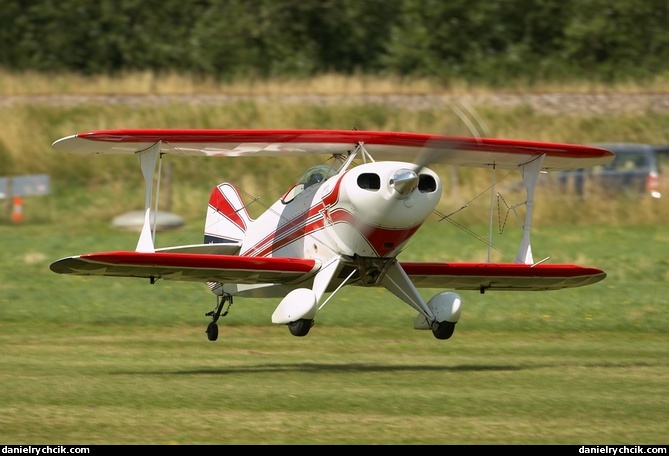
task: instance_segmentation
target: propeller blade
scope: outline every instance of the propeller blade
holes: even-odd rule
[[[454,150],[458,149],[461,143],[455,140],[444,140],[435,140],[425,146],[425,147],[418,155],[414,161],[416,167],[414,170],[418,175],[422,169],[437,161],[437,157],[444,154],[444,150]],[[483,120],[478,114],[475,109],[465,102],[459,101],[459,106],[452,105],[451,109],[467,127],[474,138],[480,138],[483,136],[489,136],[489,130]]]

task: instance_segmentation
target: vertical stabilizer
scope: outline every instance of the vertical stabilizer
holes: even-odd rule
[[[228,183],[222,183],[213,189],[209,201],[204,232],[204,243],[218,243],[231,240],[236,241],[242,241],[249,226],[253,221],[250,217],[242,200],[236,188],[232,185]]]

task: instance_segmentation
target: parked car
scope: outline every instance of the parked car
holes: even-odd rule
[[[592,168],[566,171],[558,174],[558,180],[562,186],[568,186],[580,195],[584,195],[587,189],[600,190],[609,194],[623,193],[629,196],[640,196],[647,195],[653,198],[661,198],[660,179],[660,167],[658,161],[658,154],[669,152],[669,146],[658,146],[636,143],[597,143],[593,145],[615,152],[615,159],[605,165]]]

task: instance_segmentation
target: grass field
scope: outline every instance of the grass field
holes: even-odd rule
[[[50,273],[48,264],[59,257],[94,250],[134,248],[137,234],[113,230],[107,223],[84,227],[63,220],[59,223],[0,226],[3,253],[0,262],[0,442],[6,444],[510,444],[666,444],[669,413],[669,315],[666,308],[667,259],[669,255],[669,233],[664,226],[551,228],[537,230],[533,239],[534,251],[552,254],[555,262],[571,261],[603,267],[609,274],[606,280],[590,287],[552,292],[524,293],[502,292],[486,293],[463,292],[464,314],[451,341],[436,340],[430,332],[412,330],[413,311],[389,293],[374,289],[345,289],[322,310],[309,336],[300,339],[269,323],[276,301],[236,299],[229,315],[221,320],[221,334],[217,343],[206,340],[206,313],[216,302],[204,285],[174,282],[147,283],[142,280],[71,277]],[[479,241],[453,228],[430,225],[404,258],[421,258],[436,252],[463,260],[482,248]],[[500,238],[504,250],[514,243]]]
[[[664,197],[659,201],[614,200],[596,195],[584,202],[542,190],[535,207],[532,244],[535,259],[595,266],[607,271],[607,279],[590,287],[550,292],[462,292],[464,313],[451,340],[439,341],[428,331],[412,330],[414,311],[390,293],[379,289],[343,289],[324,307],[308,337],[298,338],[270,323],[276,300],[237,299],[221,323],[219,341],[209,342],[204,331],[216,300],[204,284],[63,276],[50,272],[49,264],[60,257],[93,251],[135,248],[138,234],[112,229],[111,217],[144,206],[143,183],[134,157],[86,157],[53,153],[52,141],[80,131],[110,128],[352,128],[472,134],[450,105],[394,106],[383,103],[318,105],[249,100],[204,104],[192,101],[162,103],[153,94],[341,94],[346,95],[435,93],[436,97],[446,90],[421,81],[397,87],[397,81],[329,78],[316,81],[218,86],[212,82],[134,74],[120,79],[0,73],[0,90],[6,101],[0,107],[0,175],[48,173],[52,180],[51,195],[24,199],[25,223],[11,224],[6,210],[0,225],[0,444],[559,444],[666,445],[669,426],[669,316],[666,291],[669,280],[669,199],[665,173]],[[566,115],[547,114],[529,107],[474,106],[493,136],[584,143],[613,140],[667,144],[666,111],[619,112],[615,107],[594,115],[577,111],[578,104]],[[180,160],[174,167],[174,180],[172,205],[168,209],[188,219],[185,229],[158,234],[157,247],[202,242],[202,221],[196,221],[214,184],[230,179],[253,196],[272,189],[278,198],[305,164],[239,159],[232,162]],[[432,222],[423,227],[400,260],[486,261],[486,244],[449,224]],[[461,222],[486,238],[488,212],[471,199],[488,186],[489,177],[463,171],[457,176],[446,173],[442,212],[448,213],[466,203]],[[495,230],[493,260],[513,261],[520,234],[510,220],[502,235]],[[666,83],[650,87],[546,87],[552,93],[641,93],[666,90]],[[118,94],[141,94],[154,103],[115,102]],[[57,102],[64,93],[85,96],[75,104]],[[454,93],[478,93],[466,85],[453,87]],[[251,211],[273,199],[264,192]],[[427,299],[437,290],[423,290]]]

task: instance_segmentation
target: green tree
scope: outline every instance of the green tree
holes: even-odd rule
[[[608,81],[650,78],[668,69],[669,55],[669,35],[666,25],[669,19],[669,4],[664,0],[618,0],[614,1],[589,0],[577,3],[569,20],[565,27],[563,44],[557,57],[574,68],[573,73],[586,76],[594,75]]]
[[[328,72],[346,74],[383,73],[436,78],[445,82],[454,78],[495,85],[515,80],[564,80],[576,78],[609,81],[651,78],[669,71],[669,3],[665,0],[447,0],[195,0],[188,2],[178,0],[35,0],[0,0],[0,48],[0,67],[11,70],[60,71],[87,74],[110,74],[132,71],[175,71],[219,78],[305,76]]]

